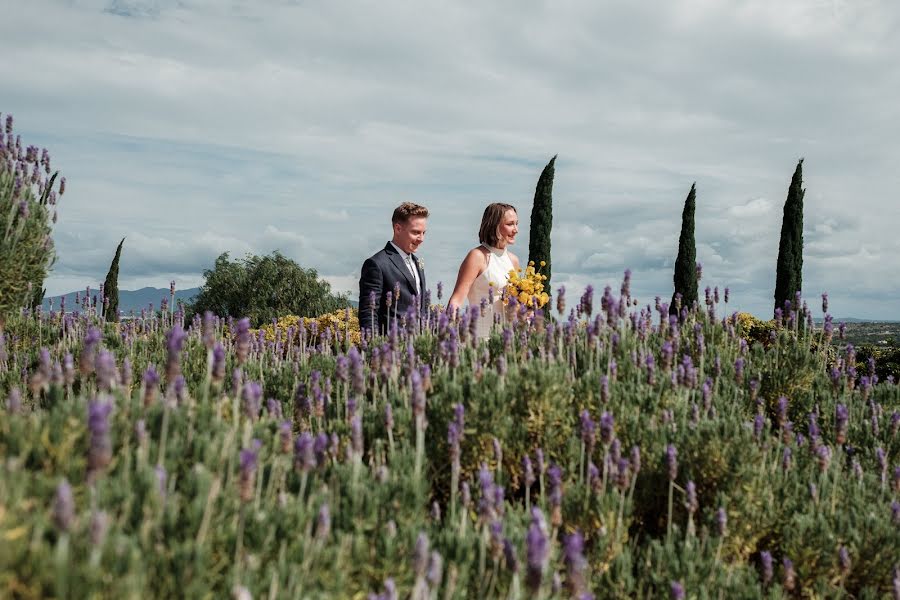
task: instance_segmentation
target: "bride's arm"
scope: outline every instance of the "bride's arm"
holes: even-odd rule
[[[520,262],[517,256],[511,252],[508,252],[512,263],[516,271],[519,271],[521,267],[520,266]]]
[[[454,289],[448,301],[447,312],[455,312],[461,307],[473,283],[478,276],[484,269],[485,258],[482,252],[477,248],[470,251],[461,264]]]

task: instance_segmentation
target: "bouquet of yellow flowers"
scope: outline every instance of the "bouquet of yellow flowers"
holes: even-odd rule
[[[504,304],[509,304],[509,298],[515,296],[519,303],[530,309],[541,308],[549,302],[549,296],[544,290],[544,281],[548,278],[536,270],[534,261],[530,261],[523,274],[516,270],[510,270],[508,283],[503,293]],[[540,267],[546,266],[546,261],[540,261]]]

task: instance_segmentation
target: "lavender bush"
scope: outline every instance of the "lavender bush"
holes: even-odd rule
[[[897,386],[858,369],[852,352],[826,353],[821,330],[808,326],[805,312],[788,314],[764,341],[752,340],[736,315],[720,315],[719,294],[708,294],[707,306],[672,316],[665,302],[638,308],[624,283],[618,296],[608,287],[595,303],[592,290],[566,316],[523,312],[480,344],[469,335],[476,310],[454,321],[435,308],[420,322],[397,316],[387,336],[349,344],[346,330],[293,325],[261,334],[244,321],[197,316],[188,324],[179,311],[151,312],[120,323],[107,323],[91,305],[60,311],[22,313],[9,319],[0,340],[0,596],[254,597],[489,598],[781,597],[785,595],[883,597],[895,592],[900,552],[900,393]]]

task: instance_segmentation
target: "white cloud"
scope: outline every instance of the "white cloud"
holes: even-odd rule
[[[423,255],[432,281],[451,286],[464,251],[475,244],[480,211],[492,200],[518,205],[523,229],[516,251],[526,256],[531,198],[540,168],[559,152],[554,190],[553,283],[617,285],[624,268],[633,267],[636,292],[669,297],[683,200],[693,180],[698,184],[697,243],[706,282],[734,286],[734,296],[759,313],[769,311],[783,200],[797,159],[805,156],[807,258],[804,284],[812,294],[826,287],[838,303],[841,289],[865,291],[865,299],[848,304],[856,316],[897,316],[898,285],[889,258],[897,255],[893,173],[900,156],[900,126],[894,100],[900,93],[899,7],[887,0],[763,0],[734,4],[695,0],[627,4],[584,1],[468,4],[425,1],[415,12],[399,0],[359,4],[184,0],[33,0],[5,13],[0,25],[0,50],[18,59],[0,62],[4,112],[13,112],[26,142],[46,145],[70,182],[55,233],[61,257],[47,286],[62,292],[79,279],[102,280],[118,238],[128,235],[121,280],[156,285],[172,276],[194,281],[220,251],[267,253],[277,248],[351,292],[362,260],[383,246],[390,234],[389,213],[403,200],[420,201],[433,211]]]

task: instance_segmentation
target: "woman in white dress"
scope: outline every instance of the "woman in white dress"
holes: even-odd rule
[[[494,203],[487,206],[484,212],[479,232],[480,245],[469,251],[461,265],[453,292],[448,302],[448,310],[452,312],[458,310],[466,298],[470,306],[482,306],[482,300],[486,299],[486,309],[477,321],[476,334],[478,338],[489,338],[494,320],[494,313],[503,314],[501,294],[508,281],[510,270],[518,270],[520,266],[519,260],[507,247],[514,243],[518,230],[518,218],[516,210],[511,204]]]

